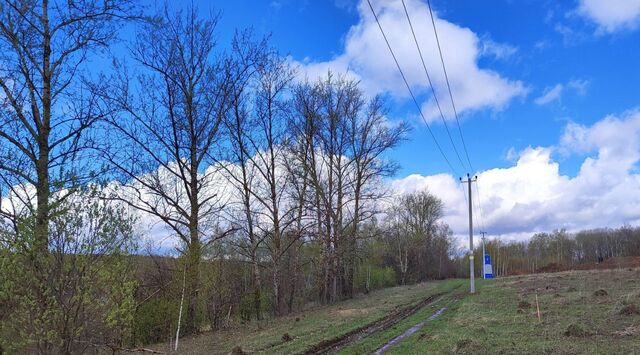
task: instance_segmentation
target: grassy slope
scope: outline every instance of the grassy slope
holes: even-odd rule
[[[445,280],[447,281],[432,282],[410,286],[396,287],[376,291],[364,296],[359,296],[354,299],[292,315],[263,321],[240,324],[235,328],[214,332],[210,332],[194,337],[181,339],[179,354],[228,354],[234,346],[240,346],[244,351],[254,353],[287,354],[300,352],[323,340],[332,338],[375,321],[387,315],[396,309],[413,304],[435,293],[446,292],[462,284],[464,280]],[[169,344],[160,344],[149,348],[165,351],[169,350]],[[283,342],[281,337],[286,333],[290,335],[291,341]]]
[[[551,353],[556,354],[613,353],[640,353],[640,315],[622,315],[619,311],[627,305],[632,304],[640,308],[640,269],[624,270],[580,271],[533,275],[480,282],[478,295],[469,296],[454,304],[452,308],[418,332],[391,349],[390,353],[405,354],[440,353]],[[564,335],[571,324],[578,326],[589,334],[581,337]],[[538,322],[535,297],[537,293],[542,321]],[[607,296],[597,296],[593,293],[601,288],[608,292]],[[519,309],[520,301],[527,301],[532,307]]]

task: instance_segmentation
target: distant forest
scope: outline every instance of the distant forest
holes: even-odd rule
[[[173,10],[168,7],[152,16],[145,16],[137,1],[0,1],[0,293],[0,352],[56,354],[117,351],[182,336],[282,315],[349,298],[378,288],[467,275],[468,261],[457,249],[450,227],[443,222],[444,204],[429,191],[397,196],[384,183],[399,167],[385,155],[404,141],[410,126],[387,122],[388,103],[381,97],[366,97],[358,83],[342,73],[328,73],[318,80],[302,80],[286,56],[272,49],[268,38],[257,38],[248,30],[238,30],[230,43],[219,43],[216,15],[202,18],[196,8]],[[562,231],[536,235],[527,243],[488,242],[497,276],[518,272],[533,272],[549,264],[570,265],[619,256],[640,255],[640,228],[625,227],[615,230],[588,231],[570,235]],[[142,225],[150,222],[175,244],[175,257],[158,256]],[[125,27],[136,33],[121,46],[126,53],[110,54]]]
[[[550,271],[557,271],[565,269],[579,268],[584,264],[602,263],[612,258],[620,258],[634,256],[640,256],[640,227],[623,226],[616,229],[605,228],[601,229],[586,230],[575,233],[569,233],[564,230],[557,230],[551,233],[538,233],[532,236],[528,241],[518,242],[503,242],[496,238],[486,243],[486,251],[492,255],[494,272],[497,276],[505,276],[517,274]],[[476,248],[475,255],[482,255],[482,250]]]

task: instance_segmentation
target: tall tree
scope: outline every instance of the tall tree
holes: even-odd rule
[[[357,254],[357,241],[360,237],[359,232],[359,226],[378,213],[378,201],[385,197],[389,193],[376,184],[383,178],[393,176],[399,167],[394,161],[384,158],[383,154],[401,143],[410,129],[408,125],[403,122],[393,125],[386,120],[387,110],[384,102],[378,95],[369,101],[362,115],[350,116],[351,153],[353,162],[353,208],[350,233],[346,242],[345,253],[345,264],[343,282],[343,290],[347,297],[353,297],[353,283]]]
[[[293,146],[297,151],[294,155],[301,166],[310,187],[308,205],[316,217],[316,236],[322,251],[321,261],[322,269],[320,292],[324,301],[332,301],[353,295],[353,279],[356,261],[358,226],[377,213],[373,201],[384,195],[384,191],[375,188],[375,182],[395,171],[395,164],[384,159],[383,154],[401,141],[408,128],[404,125],[392,126],[385,121],[385,104],[379,97],[367,100],[355,81],[329,73],[326,77],[312,83],[301,84],[295,91],[294,97]]]
[[[256,173],[251,158],[255,153],[251,141],[254,130],[252,115],[252,108],[253,88],[255,81],[256,69],[254,67],[241,73],[242,75],[235,82],[230,100],[230,108],[224,120],[227,136],[230,146],[225,156],[221,157],[222,161],[218,161],[218,165],[224,172],[225,177],[235,191],[239,207],[239,213],[236,209],[230,208],[232,216],[229,216],[239,228],[234,243],[242,255],[248,258],[252,266],[253,300],[254,312],[257,319],[261,319],[261,291],[262,285],[260,269],[260,259],[259,250],[266,236],[257,232],[256,222],[257,216],[256,207],[254,201],[254,181]],[[243,62],[256,62],[264,50],[264,46],[259,46],[260,50],[254,51],[248,51],[240,46],[234,46],[234,57]]]
[[[416,280],[425,280],[436,269],[435,260],[440,258],[437,256],[438,250],[434,248],[434,237],[436,237],[438,230],[438,221],[442,218],[444,205],[442,201],[434,195],[426,191],[421,191],[402,196],[396,204],[393,210],[394,219],[391,220],[403,225],[403,230],[404,236],[399,236],[400,239],[406,238],[410,239],[413,246],[413,254],[410,261],[412,265],[420,270],[420,274]],[[397,228],[393,224],[391,228]]]
[[[255,115],[252,122],[256,128],[255,134],[250,137],[249,141],[255,154],[250,157],[257,176],[254,192],[255,199],[261,204],[262,215],[268,222],[257,225],[262,229],[262,233],[268,236],[267,248],[271,257],[272,275],[272,286],[274,313],[280,315],[283,311],[284,301],[281,284],[281,259],[290,246],[294,243],[295,239],[287,238],[285,233],[294,221],[294,212],[296,205],[286,201],[288,180],[285,162],[287,158],[286,139],[288,135],[286,123],[289,109],[287,104],[286,97],[295,73],[286,59],[275,52],[271,52],[257,67],[255,102]],[[296,237],[293,233],[288,235]]]
[[[0,213],[11,221],[14,229],[19,227],[17,219],[24,216],[21,212],[34,216],[34,250],[44,251],[48,248],[49,223],[54,205],[70,193],[75,185],[85,177],[87,169],[79,170],[78,165],[87,161],[79,158],[91,141],[85,132],[103,115],[83,80],[91,55],[109,46],[115,38],[122,21],[131,17],[134,10],[133,1],[55,1],[1,0],[0,5],[0,114],[0,183],[6,185],[10,192],[21,197],[20,209],[2,209]]]
[[[218,17],[200,19],[194,6],[184,11],[170,12],[168,8],[141,28],[130,53],[135,62],[135,75],[131,78],[127,66],[118,66],[118,74],[106,90],[100,92],[106,104],[117,108],[118,112],[108,119],[108,128],[116,133],[108,141],[117,143],[105,149],[106,157],[123,183],[115,197],[160,220],[177,236],[182,246],[180,250],[186,259],[187,308],[184,332],[189,334],[198,330],[196,311],[198,300],[200,277],[200,265],[203,249],[230,231],[220,229],[219,212],[226,202],[219,189],[221,177],[212,157],[222,145],[219,141],[224,117],[227,113],[234,83],[250,64],[232,59],[217,48],[215,33]]]

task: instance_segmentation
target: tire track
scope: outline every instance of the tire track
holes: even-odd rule
[[[445,296],[454,292],[459,286],[450,291],[434,294],[413,305],[403,308],[392,313],[387,316],[366,325],[343,334],[334,338],[325,340],[312,346],[300,354],[319,354],[334,353],[349,345],[353,344],[375,333],[388,329],[427,306],[440,301]]]
[[[425,320],[413,326],[407,330],[403,333],[393,338],[375,351],[373,354],[376,355],[381,355],[394,346],[406,338],[414,334],[420,330],[430,322],[439,317],[443,312],[447,310],[449,305],[454,302],[460,299],[460,295],[455,295],[453,299],[444,306],[431,315]]]

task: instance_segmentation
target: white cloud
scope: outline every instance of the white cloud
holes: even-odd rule
[[[499,60],[503,60],[511,57],[517,53],[518,49],[517,47],[508,44],[500,43],[493,41],[492,39],[485,36],[482,40],[482,48],[481,53],[486,56],[491,56]]]
[[[590,84],[590,80],[578,79],[574,79],[565,84],[559,83],[552,87],[548,87],[544,90],[543,94],[535,99],[534,103],[538,105],[546,105],[556,101],[560,101],[564,93],[569,89],[573,90],[577,94],[582,96],[586,94],[587,91]]]
[[[557,84],[550,88],[545,89],[544,93],[533,101],[538,105],[545,105],[551,103],[555,101],[560,100],[564,87],[562,84]]]
[[[621,30],[633,30],[637,29],[640,22],[640,0],[580,0],[577,12],[581,15],[587,18],[596,24],[600,32],[607,33],[612,33]]]
[[[514,98],[525,94],[527,90],[522,82],[506,79],[497,72],[478,66],[479,56],[491,54],[496,57],[503,57],[513,54],[515,47],[482,40],[473,31],[442,19],[434,12],[436,24],[452,90],[458,111],[462,112],[483,109],[501,110]],[[344,72],[348,69],[351,76],[360,80],[365,91],[369,94],[388,92],[398,99],[407,99],[409,95],[405,86],[385,43],[366,1],[361,1],[358,7],[360,21],[350,29],[346,37],[343,52],[329,61],[299,63],[303,74],[311,79],[325,74],[330,69],[335,72]],[[418,94],[430,94],[430,89],[400,0],[386,1],[373,1],[374,8],[411,87]],[[446,83],[443,72],[427,5],[419,0],[405,1],[428,69],[441,102],[448,103]],[[433,120],[438,118],[435,102],[431,99],[422,105],[429,120]],[[448,104],[442,104],[448,118],[452,118],[452,110]]]
[[[558,145],[553,147],[530,147],[520,152],[517,162],[508,168],[491,169],[477,174],[483,215],[480,221],[491,234],[511,238],[523,238],[539,231],[550,231],[557,228],[565,228],[571,231],[602,227],[616,227],[626,223],[640,225],[640,174],[636,168],[640,159],[640,109],[623,114],[621,117],[608,116],[591,126],[569,123]],[[433,176],[412,175],[392,182],[397,191],[412,191],[427,188],[444,200],[448,207],[445,219],[457,235],[464,236],[467,230],[467,206],[460,187],[451,175],[442,174]],[[573,177],[560,174],[560,164],[552,158],[552,154],[560,150],[584,156],[579,172]]]
[[[585,95],[587,90],[590,85],[590,81],[589,80],[581,79],[575,79],[568,82],[567,87],[568,87],[574,90],[580,95]]]
[[[525,238],[536,232],[564,228],[570,231],[602,227],[616,227],[623,224],[640,225],[640,172],[637,167],[640,160],[640,108],[617,116],[608,116],[590,126],[570,122],[566,127],[557,145],[546,147],[529,147],[517,153],[510,148],[508,156],[516,161],[511,166],[478,172],[478,190],[474,189],[474,200],[481,203],[481,216],[476,217],[477,226],[483,228],[492,235],[511,240]],[[467,232],[468,210],[463,187],[454,176],[443,174],[427,176],[415,174],[390,181],[390,188],[399,194],[427,189],[441,198],[445,204],[445,220],[462,241]],[[157,218],[141,213],[137,230],[155,242],[155,246],[169,250],[178,245],[177,240]],[[234,190],[217,170],[211,167],[206,171],[212,174],[207,189],[208,194],[220,194],[220,199],[229,202],[235,198]],[[575,177],[560,174],[560,163],[553,158],[554,153],[573,154],[583,160]],[[172,180],[162,169],[156,172],[169,187]],[[3,197],[2,205],[6,212],[13,197],[9,195]],[[109,187],[122,193],[130,191],[114,182]],[[233,213],[234,203],[229,203],[229,213]],[[183,196],[176,187],[177,197]],[[143,194],[146,200],[152,195]]]

